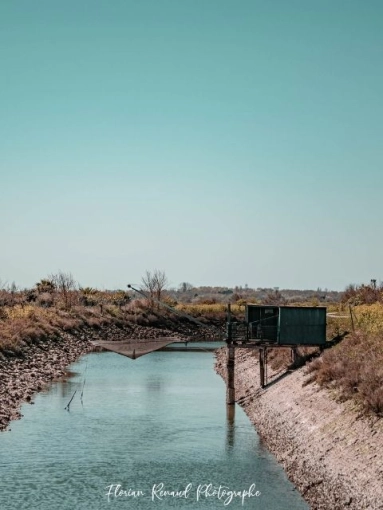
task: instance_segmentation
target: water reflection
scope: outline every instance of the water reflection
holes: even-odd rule
[[[227,419],[226,424],[226,442],[227,450],[229,450],[234,447],[235,441],[235,405],[230,405],[226,404],[226,415]]]
[[[121,483],[125,488],[140,489],[149,494],[152,486],[163,482],[169,489],[184,487],[191,482],[195,489],[200,484],[228,484],[232,490],[242,490],[255,483],[263,495],[261,500],[246,500],[245,509],[260,508],[271,510],[307,510],[307,506],[296,492],[275,460],[259,443],[259,439],[243,410],[235,405],[225,407],[225,383],[213,371],[214,357],[212,353],[186,352],[156,352],[134,361],[114,353],[92,353],[84,359],[90,359],[82,407],[80,397],[84,377],[85,361],[75,364],[76,376],[70,380],[55,383],[48,392],[37,395],[34,406],[23,406],[24,419],[13,423],[11,434],[0,434],[0,479],[1,509],[12,510],[28,508],[71,510],[107,509],[162,510],[173,508],[189,510],[207,510],[223,508],[222,502],[209,498],[196,502],[195,496],[184,500],[151,501],[150,496],[134,500],[120,499],[110,505],[105,497],[105,487],[113,483]],[[76,388],[78,390],[68,412],[64,409]],[[230,510],[243,509],[239,500],[230,503]]]
[[[163,389],[164,381],[162,377],[157,376],[153,376],[147,380],[146,381],[145,385],[147,390],[151,392],[154,392],[161,393],[162,389]]]

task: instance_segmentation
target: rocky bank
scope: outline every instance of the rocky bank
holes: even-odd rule
[[[262,390],[259,386],[259,370],[258,361],[254,354],[248,350],[237,348],[236,353],[236,366],[235,377],[236,401],[243,407],[265,444],[283,466],[289,478],[295,485],[313,510],[339,510],[343,509],[368,510],[383,509],[383,420],[376,418],[365,418],[349,403],[337,403],[326,390],[322,389],[315,383],[305,384],[308,378],[304,367],[287,373],[285,377],[278,378],[278,374],[270,374],[276,378]],[[216,370],[225,380],[226,374],[226,349],[220,349],[217,354]]]

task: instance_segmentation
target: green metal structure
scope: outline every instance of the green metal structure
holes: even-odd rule
[[[320,346],[326,344],[326,317],[327,309],[324,307],[302,307],[266,305],[246,305],[247,340],[252,341],[265,342],[282,346],[296,346],[300,345],[315,346]]]

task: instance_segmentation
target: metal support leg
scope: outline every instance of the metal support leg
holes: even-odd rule
[[[260,349],[259,350],[259,355],[260,373],[260,385],[263,389],[265,385],[265,375],[264,356],[264,349],[262,348]]]
[[[235,348],[233,344],[228,344],[227,351],[227,388],[226,403],[229,405],[235,405],[235,383],[234,379],[235,369]]]

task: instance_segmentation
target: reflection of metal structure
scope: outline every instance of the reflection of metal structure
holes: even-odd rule
[[[235,358],[235,346],[247,348],[254,348],[259,349],[260,383],[263,388],[267,377],[267,348],[291,347],[291,360],[295,362],[297,354],[296,350],[297,346],[308,346],[324,348],[326,344],[326,307],[294,307],[270,305],[246,305],[245,322],[236,322],[231,320],[230,305],[228,311],[227,334],[228,355],[227,360],[227,404],[234,404],[235,400],[234,378]]]

